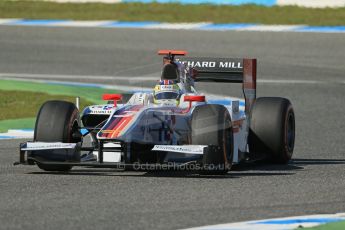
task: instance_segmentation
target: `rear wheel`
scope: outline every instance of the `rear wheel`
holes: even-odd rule
[[[226,174],[231,167],[233,155],[233,136],[230,116],[226,108],[220,105],[202,105],[195,108],[193,112],[191,125],[192,131],[191,141],[193,145],[210,145],[214,147],[209,149],[212,151],[206,151],[203,156],[202,161],[204,171],[203,172],[207,174]]]
[[[55,142],[72,143],[76,143],[81,141],[81,136],[77,134],[79,134],[78,125],[79,111],[73,103],[64,101],[46,101],[41,107],[37,116],[35,127],[34,136],[34,141],[43,142]],[[38,164],[38,167],[44,170],[49,171],[66,171],[70,170],[73,166],[54,166]]]
[[[294,147],[295,137],[295,118],[292,106],[288,99],[276,97],[264,97],[262,98],[258,98],[254,104],[251,111],[250,130],[248,141],[250,152],[258,154],[265,154],[270,162],[284,164],[288,163],[292,156]]]

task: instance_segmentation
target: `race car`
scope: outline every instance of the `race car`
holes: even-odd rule
[[[73,166],[104,167],[126,170],[188,170],[209,174],[223,174],[228,172],[234,164],[258,160],[281,164],[287,164],[293,155],[295,136],[295,117],[293,107],[288,99],[277,97],[266,97],[256,98],[256,73],[257,59],[190,57],[186,57],[187,51],[171,50],[159,50],[158,55],[164,55],[161,75],[151,92],[143,91],[135,92],[127,102],[121,94],[103,94],[106,104],[87,106],[79,115],[79,102],[74,103],[63,101],[47,101],[40,108],[36,121],[33,141],[20,144],[20,160],[17,164],[36,165],[45,171],[70,171]],[[244,99],[224,96],[207,95],[197,92],[196,84],[202,82],[241,83]],[[87,145],[87,135],[91,140]]]

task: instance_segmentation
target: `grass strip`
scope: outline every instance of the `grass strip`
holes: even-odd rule
[[[103,93],[118,93],[118,91],[99,88],[93,87],[88,87],[72,86],[56,84],[39,83],[26,81],[8,80],[0,80],[0,90],[8,90],[25,91],[45,93],[51,95],[56,95],[71,96],[75,97],[78,96],[91,102],[97,104],[101,104],[105,102],[101,99]]]
[[[147,4],[141,3],[121,3],[113,4],[91,3],[60,3],[36,1],[14,1],[0,0],[0,18],[49,19],[97,20],[143,21],[174,22],[202,22],[227,23],[248,23],[271,24],[302,24],[318,26],[336,26],[345,24],[345,7],[341,8],[308,8],[293,6],[278,6],[268,7],[256,5],[242,5],[238,6],[226,5],[212,5],[204,4],[192,5],[172,3],[167,4],[151,3]]]
[[[32,117],[36,117],[38,111],[41,106],[45,101],[52,100],[62,100],[66,101],[75,102],[75,97],[67,96],[56,95],[52,95],[45,93],[38,93],[26,91],[8,91],[0,90],[0,121],[3,120],[25,118]],[[94,104],[87,100],[82,98],[80,107],[83,108],[88,105]]]
[[[30,118],[13,119],[5,120],[0,120],[0,133],[2,133],[6,132],[10,129],[34,129],[36,118],[34,117]]]
[[[75,97],[69,96],[56,95],[52,95],[45,93],[38,93],[26,91],[0,90],[0,132],[5,132],[9,129],[33,129],[38,111],[41,106],[45,101],[52,100],[62,100],[66,101],[75,102]],[[94,103],[83,98],[81,98],[81,102],[80,107],[83,108]]]
[[[92,104],[101,104],[105,102],[101,98],[102,93],[117,93],[118,91],[111,90],[111,91],[105,89],[93,87],[65,86],[67,85],[39,83],[26,81],[10,80],[0,80],[0,132],[5,132],[9,129],[17,129],[34,128],[35,118],[40,107],[45,101],[52,100],[63,100],[73,102],[75,102],[75,97],[77,96],[81,97],[81,102],[80,107],[83,108]]]
[[[302,229],[311,230],[344,230],[345,228],[345,221],[340,221],[342,222],[337,222],[325,224],[314,227],[308,228],[304,228]],[[300,229],[302,228],[298,228],[296,229]]]

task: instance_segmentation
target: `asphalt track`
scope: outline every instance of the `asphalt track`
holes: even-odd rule
[[[258,84],[258,96],[282,96],[291,99],[295,110],[297,130],[294,160],[287,166],[262,165],[252,165],[239,167],[224,177],[210,177],[172,173],[118,172],[110,170],[100,170],[76,168],[70,174],[46,173],[32,167],[11,165],[18,157],[17,148],[20,140],[0,141],[0,229],[138,229],[174,229],[205,225],[285,216],[343,212],[345,208],[345,121],[345,38],[343,34],[245,32],[175,31],[123,29],[9,27],[0,25],[0,73],[114,76],[121,76],[122,81],[103,79],[74,79],[66,76],[65,80],[98,82],[116,84],[127,84],[123,77],[131,78],[142,75],[159,77],[161,59],[155,55],[156,50],[163,48],[187,49],[193,56],[245,57],[258,57],[258,79],[265,79]],[[233,95],[234,91],[225,84],[201,84],[200,88],[211,93]],[[127,83],[139,85],[152,84],[128,79]]]

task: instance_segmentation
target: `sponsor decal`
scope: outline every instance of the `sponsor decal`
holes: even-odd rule
[[[236,120],[232,122],[233,127],[234,126],[237,126],[242,127],[243,123],[245,119],[239,119],[241,120]]]
[[[189,67],[196,68],[194,67],[205,68],[219,68],[238,69],[243,69],[242,62],[238,61],[239,62],[235,62],[229,61],[231,62],[225,61],[179,61],[182,63],[188,66]]]
[[[75,148],[76,144],[77,143],[68,143],[54,142],[50,143],[44,142],[28,142],[27,144],[20,149],[23,151],[28,151],[39,150],[58,149],[71,149]]]
[[[113,133],[113,130],[102,130],[101,132],[105,134]]]
[[[174,86],[172,85],[160,85],[160,90],[174,90]]]
[[[203,154],[204,152],[204,148],[208,146],[205,145],[155,145],[152,151],[157,151],[176,152],[181,153],[198,154]]]
[[[98,105],[100,106],[95,106],[89,107],[90,112],[88,113],[93,114],[111,114],[114,107],[113,105]]]
[[[245,119],[239,119],[241,120],[236,120],[232,122],[233,128],[233,133],[237,133],[241,130],[239,129],[242,129],[243,123]]]
[[[90,114],[111,114],[112,111],[110,110],[94,110],[90,112],[92,113]]]
[[[238,113],[239,111],[239,101],[232,101],[232,112],[234,113]]]
[[[114,106],[112,105],[105,105],[103,108],[103,110],[110,110],[114,108]]]

